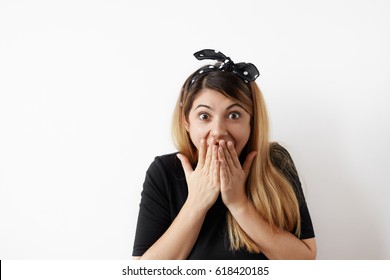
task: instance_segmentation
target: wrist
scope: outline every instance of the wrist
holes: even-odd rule
[[[236,203],[227,205],[227,207],[233,216],[238,216],[244,214],[242,213],[247,213],[251,206],[249,199],[246,198],[246,199]]]
[[[209,209],[209,208],[203,206],[198,202],[196,200],[192,200],[189,198],[188,197],[184,204],[181,211],[188,213],[186,214],[190,216],[190,218],[195,218],[193,219],[199,218],[203,219],[206,215]]]

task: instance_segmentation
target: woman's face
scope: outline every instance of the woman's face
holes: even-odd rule
[[[247,143],[250,136],[251,129],[250,124],[250,115],[238,104],[217,91],[209,89],[204,89],[199,92],[193,103],[192,107],[189,113],[188,120],[185,124],[186,129],[189,133],[192,141],[196,148],[199,149],[201,139],[205,139],[208,145],[218,144],[219,140],[230,141],[234,144],[237,155],[239,155]]]

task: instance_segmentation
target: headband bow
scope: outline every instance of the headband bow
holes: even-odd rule
[[[255,81],[258,76],[259,76],[259,72],[255,65],[251,63],[239,62],[241,63],[234,63],[230,58],[226,56],[222,53],[218,51],[210,49],[205,49],[194,53],[194,56],[199,60],[209,59],[216,60],[221,63],[214,66],[212,65],[206,66],[202,68],[198,71],[198,75],[199,74],[205,73],[217,70],[228,71],[236,74],[243,80],[247,83]]]

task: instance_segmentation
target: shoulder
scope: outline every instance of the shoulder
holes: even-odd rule
[[[177,157],[177,153],[172,153],[170,154],[161,155],[155,157],[153,162],[150,165],[146,173],[142,194],[144,201],[149,201],[149,205],[156,203],[164,206],[162,207],[168,207],[172,211],[171,214],[175,216],[181,208],[185,201],[188,193],[184,172],[180,161]]]
[[[295,167],[292,159],[288,151],[283,146],[276,142],[272,142],[271,144],[270,142],[270,157],[273,164],[279,169],[284,169],[294,167],[295,171]]]
[[[290,177],[298,177],[298,173],[295,166],[294,162],[289,152],[283,146],[276,142],[272,142],[270,145],[270,158],[273,165],[282,172],[285,176]]]
[[[301,184],[299,178],[298,173],[293,160],[289,152],[283,146],[276,142],[270,143],[270,158],[272,163],[277,170],[293,185],[294,189],[300,197],[302,191],[301,190]]]
[[[177,165],[178,158],[177,157],[177,152],[173,153],[172,153],[156,156],[154,159],[154,160],[151,165],[157,165],[161,167],[172,167],[176,165]]]
[[[150,166],[148,170],[148,173],[157,174],[166,174],[164,175],[173,174],[179,174],[183,173],[180,161],[177,157],[177,152],[173,153],[172,153],[156,156]]]

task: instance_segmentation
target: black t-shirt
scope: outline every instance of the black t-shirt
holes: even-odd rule
[[[174,153],[156,157],[154,161],[147,170],[141,198],[139,214],[133,250],[133,256],[142,256],[164,233],[169,227],[179,212],[187,198],[188,192],[184,171],[180,161],[176,155],[178,153]],[[219,260],[226,259],[267,259],[264,254],[250,253],[245,250],[235,251],[231,251],[227,231],[226,215],[227,209],[222,200],[220,195],[216,202],[209,210],[206,216],[197,240],[187,259],[215,259]],[[273,162],[275,166],[281,170],[288,180],[292,183],[300,204],[301,224],[301,239],[311,238],[315,236],[310,216],[301,187],[301,184],[295,170],[287,169],[285,163],[274,157]],[[285,149],[278,145],[278,150],[287,153],[288,157],[291,159]]]

